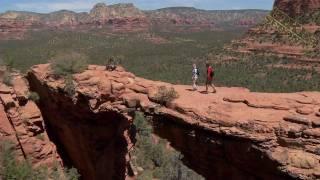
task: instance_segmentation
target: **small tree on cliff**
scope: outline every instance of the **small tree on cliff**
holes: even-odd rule
[[[179,97],[178,93],[175,91],[173,87],[169,88],[165,86],[160,86],[158,89],[157,93],[155,95],[155,100],[159,103],[163,105],[167,105],[166,104],[171,102],[175,99]]]
[[[57,55],[51,59],[52,68],[54,72],[56,75],[65,76],[73,74],[82,72],[83,71],[87,68],[88,64],[87,65],[88,59],[86,55],[75,52],[71,51],[73,52],[69,52],[61,53]]]

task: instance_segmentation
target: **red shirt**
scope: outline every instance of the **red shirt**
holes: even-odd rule
[[[207,69],[207,77],[208,79],[212,79],[211,73],[212,75],[213,73],[213,69],[210,65]]]

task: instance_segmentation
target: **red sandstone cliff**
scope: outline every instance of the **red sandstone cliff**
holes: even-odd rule
[[[173,85],[139,78],[121,68],[113,72],[108,72],[101,66],[91,66],[84,72],[73,76],[76,93],[70,97],[64,90],[64,80],[52,75],[49,64],[33,66],[28,76],[32,89],[40,94],[41,98],[40,107],[52,134],[56,138],[56,142],[75,167],[79,169],[85,179],[123,179],[127,176],[132,175],[130,164],[130,151],[133,147],[134,137],[131,130],[133,111],[141,111],[152,117],[155,124],[163,124],[155,127],[156,133],[162,137],[167,138],[173,147],[183,153],[189,166],[208,179],[283,179],[315,179],[320,178],[320,143],[318,139],[320,131],[320,92],[285,93],[281,94],[263,93],[255,93],[243,88],[218,88],[218,94],[205,94],[189,91],[187,86]],[[178,92],[179,98],[165,107],[158,105],[154,97],[159,86],[171,86]]]
[[[9,141],[13,143],[15,147],[15,150],[19,160],[24,160],[28,159],[35,167],[44,166],[49,168],[59,164],[62,165],[62,162],[57,152],[56,146],[49,140],[44,121],[40,111],[34,101],[28,99],[28,94],[30,93],[28,84],[25,78],[18,74],[14,74],[12,81],[13,86],[10,87],[0,82],[0,142]]]

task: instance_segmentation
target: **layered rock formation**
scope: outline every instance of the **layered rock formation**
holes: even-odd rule
[[[25,21],[21,21],[8,19],[4,18],[0,18],[0,39],[1,39],[5,40],[13,38],[16,39],[22,39],[26,31],[31,28],[32,24],[31,22]]]
[[[0,141],[2,142],[7,141],[14,144],[15,150],[15,154],[17,155],[17,159],[22,160],[28,160],[36,167],[42,166],[51,168],[57,165],[62,167],[62,162],[55,145],[49,139],[46,131],[46,127],[40,111],[35,102],[29,99],[28,97],[30,93],[28,84],[25,78],[18,74],[12,74],[12,86],[8,86],[0,82]]]
[[[320,178],[320,143],[318,139],[320,130],[320,92],[306,92],[282,94],[255,93],[243,88],[218,88],[218,94],[204,94],[188,90],[190,87],[151,81],[137,77],[119,67],[116,71],[110,72],[101,66],[89,66],[85,72],[72,76],[76,94],[70,95],[64,90],[66,85],[64,79],[53,75],[49,64],[34,66],[28,75],[31,88],[41,95],[40,107],[49,129],[49,134],[71,164],[78,168],[85,179],[122,179],[133,174],[130,165],[130,152],[134,146],[134,133],[132,123],[132,117],[135,111],[141,111],[153,118],[155,132],[162,137],[167,138],[173,147],[182,152],[186,164],[208,179],[223,179],[227,177],[231,179],[315,179]],[[173,87],[180,97],[165,106],[160,106],[157,101],[156,95],[160,86]]]
[[[274,6],[278,8],[288,14],[293,17],[296,17],[307,13],[311,13],[315,11],[320,10],[320,1],[318,0],[275,0]]]
[[[95,5],[91,11],[90,10],[90,15],[94,20],[101,21],[107,21],[110,19],[128,18],[132,17],[137,18],[146,18],[146,17],[145,13],[144,13],[133,5],[134,4],[119,4],[108,6],[107,5],[103,3],[98,3],[100,4]]]
[[[215,28],[228,24],[232,26],[245,26],[258,24],[267,13],[267,11],[250,10],[238,11],[210,11],[200,10],[193,8],[174,8],[162,9],[151,11],[143,11],[137,8],[132,4],[117,4],[108,6],[104,3],[96,4],[89,13],[79,13],[63,10],[47,14],[15,11],[9,11],[0,15],[0,39],[21,39],[27,30],[50,29],[86,30],[94,28],[102,28],[111,27],[115,31],[131,32],[132,31],[145,31],[156,24],[165,29],[167,25],[180,26],[192,26],[192,28],[198,31],[202,29],[205,30]]]
[[[227,49],[241,54],[259,54],[263,53],[277,56],[292,60],[289,65],[302,68],[309,68],[312,66],[319,70],[320,57],[318,52],[320,43],[320,25],[318,20],[320,9],[320,0],[276,0],[274,4],[274,9],[272,14],[270,14],[269,18],[259,25],[250,29],[242,39],[234,41]]]
[[[51,79],[55,78],[49,74],[49,65],[40,66],[40,69],[34,69],[28,76],[32,89],[37,91],[42,99],[39,105],[48,125],[48,132],[57,146],[63,153],[64,159],[77,168],[84,179],[125,179],[125,177],[132,174],[129,164],[128,150],[132,148],[133,137],[130,132],[132,123],[132,118],[128,116],[128,112],[123,112],[123,106],[116,96],[110,93],[111,89],[115,93],[122,90],[121,83],[115,82],[111,83],[111,79],[103,82],[99,82],[100,91],[94,91],[95,86],[94,82],[86,81],[92,76],[86,74],[76,76],[83,84],[76,85],[81,89],[82,94],[76,97],[72,97],[63,91],[65,85],[63,79]],[[102,75],[103,71],[97,71],[97,74],[91,74],[97,76],[96,83],[98,83],[98,74]],[[46,83],[47,78],[49,78],[48,85]]]

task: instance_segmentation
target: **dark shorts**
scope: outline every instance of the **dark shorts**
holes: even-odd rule
[[[212,84],[213,78],[207,78],[206,83],[207,84]]]

